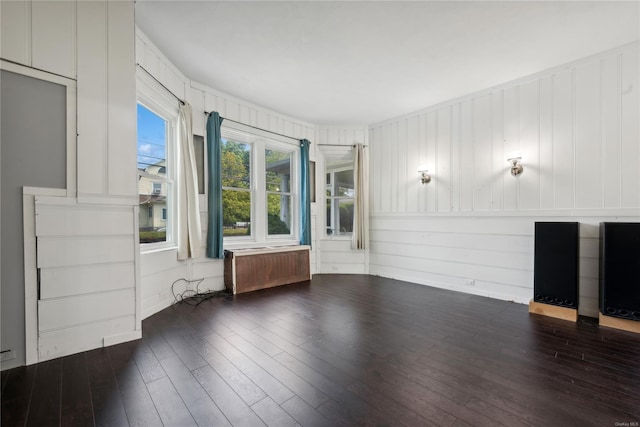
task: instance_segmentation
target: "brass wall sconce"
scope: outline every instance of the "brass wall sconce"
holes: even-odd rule
[[[511,166],[510,171],[512,175],[517,177],[518,176],[523,173],[523,167],[521,163],[520,164],[521,158],[521,157],[517,156],[519,157],[515,157],[507,159],[507,161],[511,163]]]
[[[424,168],[422,168],[418,170],[418,174],[420,175],[420,179],[422,184],[426,184],[430,182],[431,181],[431,177],[428,173],[428,170]]]

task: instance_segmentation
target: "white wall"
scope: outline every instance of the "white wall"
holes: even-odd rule
[[[533,222],[538,221],[567,220],[583,222],[580,230],[580,314],[597,316],[597,222],[602,221],[640,220],[640,151],[638,115],[638,42],[401,117],[371,126],[371,273],[451,289],[526,303],[533,296]],[[510,175],[506,159],[513,153],[521,153],[524,172],[518,179]],[[417,168],[426,164],[434,177],[430,184],[423,185],[418,181]]]
[[[39,222],[48,221],[46,227],[40,229],[37,263],[43,273],[51,273],[43,278],[42,286],[50,285],[49,301],[40,301],[41,329],[47,332],[40,335],[41,359],[59,356],[80,350],[127,340],[140,336],[139,298],[135,270],[135,249],[134,229],[137,201],[135,146],[135,105],[134,5],[132,1],[56,1],[2,1],[0,6],[2,58],[28,67],[76,80],[77,96],[67,113],[77,116],[77,128],[67,130],[75,137],[68,154],[67,169],[73,171],[74,182],[67,182],[67,196],[48,204],[64,206],[62,216],[57,208],[40,210]],[[103,228],[96,229],[94,219],[100,211],[108,217],[124,215],[124,223],[120,222],[119,236],[106,236]],[[22,356],[1,365],[3,369],[25,364],[24,353]],[[25,347],[23,335],[18,341],[8,343],[3,336],[2,347]],[[2,312],[2,324],[23,324],[24,318],[7,318]],[[117,262],[110,259],[112,243],[120,244]],[[94,277],[117,277],[123,281],[83,280]],[[61,290],[68,283],[55,278],[65,276],[73,285]],[[89,253],[106,255],[101,258],[87,258]],[[123,323],[115,319],[128,318]]]
[[[179,71],[139,29],[136,33],[136,61],[177,96],[188,101],[193,107],[193,134],[205,136],[205,112],[217,111],[222,117],[241,122],[248,125],[300,139],[307,138],[313,143],[316,129],[314,125],[269,110],[193,81]],[[179,279],[195,280],[203,278],[204,282],[200,286],[200,290],[220,290],[224,288],[223,276],[224,270],[222,260],[206,259],[203,245],[202,258],[178,262],[175,250],[146,253],[141,254],[140,266],[142,295],[142,313],[145,318],[175,302],[171,287],[172,283]],[[207,204],[205,195],[201,195],[200,204],[203,233],[203,244],[206,244],[207,218]],[[316,250],[311,250],[311,267],[312,275],[316,270]],[[175,286],[176,292],[181,292],[188,286],[182,281]],[[312,226],[316,221],[315,206],[312,206]],[[312,232],[312,247],[316,246],[316,235]],[[315,153],[312,149],[310,155],[311,160],[315,160]]]
[[[368,145],[368,130],[366,126],[347,126],[343,127],[327,126],[319,126],[317,133],[318,144],[315,145],[317,161],[317,198],[318,212],[315,230],[316,230],[318,250],[317,260],[319,273],[368,274],[367,260],[368,250],[351,250],[351,236],[326,236],[326,218],[325,177],[324,173],[325,163],[325,157],[330,156],[332,151],[342,152],[357,143]]]

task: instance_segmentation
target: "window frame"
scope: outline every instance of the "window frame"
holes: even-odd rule
[[[299,244],[299,225],[300,221],[299,196],[299,179],[300,173],[299,142],[234,122],[222,122],[221,129],[221,135],[223,139],[229,139],[249,145],[251,150],[251,170],[250,174],[251,186],[251,236],[225,236],[223,241],[225,249],[232,249],[253,248],[269,246],[291,246]],[[286,235],[281,234],[273,235],[268,235],[268,214],[266,180],[266,149],[282,152],[290,153],[291,167],[290,189],[289,193],[291,202],[290,223],[290,234]]]
[[[164,226],[166,230],[166,240],[162,242],[139,243],[141,253],[153,252],[163,250],[177,249],[178,243],[178,223],[177,212],[178,191],[176,178],[179,172],[178,145],[178,132],[179,106],[175,99],[162,88],[158,83],[139,73],[137,77],[137,103],[141,105],[166,121],[166,173],[164,178],[160,176],[154,176],[154,180],[162,182],[166,187],[166,218]],[[139,240],[139,226],[136,232]],[[138,180],[141,175],[137,170]],[[136,131],[136,145],[137,143],[137,129]]]

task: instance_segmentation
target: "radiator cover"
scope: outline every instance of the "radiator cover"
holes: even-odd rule
[[[235,251],[225,251],[224,279],[226,288],[236,294],[288,284],[310,280],[309,246],[294,246],[290,247],[234,250]]]

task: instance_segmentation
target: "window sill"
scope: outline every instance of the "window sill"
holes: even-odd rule
[[[258,249],[278,247],[289,246],[300,246],[299,241],[289,240],[283,241],[272,241],[262,242],[258,243],[254,241],[250,242],[224,242],[223,247],[228,250],[245,249]]]
[[[150,243],[146,244],[140,244],[140,254],[143,255],[161,252],[169,251],[173,250],[177,250],[177,245],[173,243],[167,244],[157,244]]]
[[[319,240],[329,240],[346,241],[350,241],[352,240],[352,236],[350,235],[342,235],[340,236],[324,236]]]

